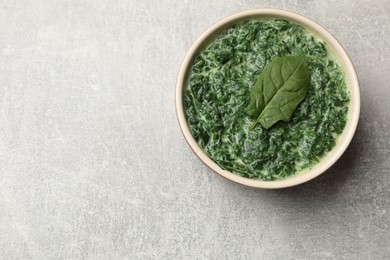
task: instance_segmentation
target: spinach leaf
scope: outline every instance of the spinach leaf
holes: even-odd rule
[[[259,123],[266,129],[270,128],[272,125],[281,120],[287,122],[300,102],[304,99],[307,93],[310,79],[310,73],[308,67],[308,62],[304,56],[286,56],[277,58],[266,65],[255,84],[250,91],[251,96],[249,105],[245,110],[247,114],[257,118],[254,123],[250,126],[249,130],[253,130],[255,126]]]

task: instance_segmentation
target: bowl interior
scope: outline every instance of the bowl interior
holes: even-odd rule
[[[347,148],[355,132],[357,126],[360,110],[360,96],[358,80],[355,70],[351,61],[346,52],[337,40],[325,29],[313,21],[300,15],[287,11],[276,9],[256,9],[238,13],[230,16],[216,23],[202,34],[195,42],[189,50],[185,57],[179,72],[176,87],[176,108],[177,116],[183,135],[193,151],[208,167],[218,174],[236,183],[252,187],[270,189],[283,188],[297,185],[310,180],[321,174],[334,164]],[[317,164],[310,169],[286,179],[277,181],[265,181],[248,179],[222,169],[203,152],[193,137],[190,131],[185,117],[183,99],[188,74],[191,68],[194,59],[204,47],[208,45],[220,32],[234,24],[247,20],[254,19],[265,19],[268,18],[281,18],[301,25],[319,38],[326,42],[329,49],[338,60],[344,71],[347,87],[350,93],[351,100],[349,105],[348,118],[346,126],[335,147]]]

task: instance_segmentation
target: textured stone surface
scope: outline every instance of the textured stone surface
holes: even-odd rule
[[[390,259],[390,115],[390,53],[390,2],[386,0],[304,1],[154,1],[82,1],[78,0],[56,1],[21,1],[1,0],[0,5],[0,259],[9,259],[313,259]],[[355,64],[361,83],[362,104],[361,119],[356,135],[345,155],[326,174],[304,185],[286,190],[270,191],[248,189],[231,183],[210,172],[192,153],[182,137],[175,117],[173,97],[176,75],[186,51],[199,34],[216,21],[234,12],[258,7],[278,7],[298,12],[314,19],[331,31],[346,48]]]

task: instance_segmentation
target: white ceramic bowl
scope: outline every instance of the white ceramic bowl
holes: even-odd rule
[[[303,16],[291,12],[278,9],[254,9],[234,14],[225,18],[215,24],[205,31],[195,42],[189,50],[186,55],[180,69],[177,80],[175,101],[177,117],[183,134],[186,140],[196,155],[210,168],[218,174],[236,183],[256,188],[273,189],[291,187],[308,181],[318,176],[334,164],[344,152],[348,146],[355,132],[358,122],[360,110],[360,96],[358,79],[352,63],[346,52],[340,44],[328,31],[318,24],[311,20]],[[345,73],[347,85],[350,92],[351,98],[347,123],[342,135],[340,136],[337,144],[321,162],[305,172],[279,181],[264,181],[248,179],[222,169],[203,152],[193,137],[189,129],[184,112],[183,101],[183,96],[185,89],[187,76],[192,66],[192,63],[197,54],[219,34],[224,29],[236,23],[246,20],[256,18],[282,18],[296,23],[301,25],[313,33],[319,38],[325,41],[330,49],[338,59]]]

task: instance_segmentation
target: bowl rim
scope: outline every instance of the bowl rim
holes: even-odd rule
[[[226,17],[217,22],[200,35],[187,52],[182,63],[177,77],[175,95],[176,116],[183,135],[188,144],[197,157],[213,171],[219,175],[235,183],[254,188],[271,189],[277,189],[295,186],[306,182],[320,175],[332,166],[341,156],[345,152],[353,137],[357,127],[360,113],[360,92],[358,78],[353,63],[345,50],[335,37],[323,27],[309,18],[293,12],[280,9],[270,9],[252,9],[236,13]],[[193,137],[191,133],[185,116],[183,99],[187,76],[189,69],[192,65],[193,59],[202,48],[203,45],[211,40],[223,29],[241,21],[247,20],[257,18],[282,18],[299,24],[326,42],[328,47],[339,61],[344,71],[346,79],[346,85],[349,90],[351,99],[349,107],[347,123],[335,147],[317,164],[311,169],[305,171],[301,174],[294,175],[285,179],[276,181],[266,181],[250,179],[243,177],[223,169],[214,162],[200,147]]]

